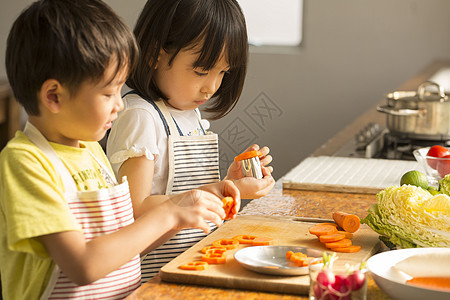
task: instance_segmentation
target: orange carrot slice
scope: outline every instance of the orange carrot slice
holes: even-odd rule
[[[206,270],[208,266],[208,263],[204,261],[198,261],[194,262],[190,262],[185,264],[180,265],[179,268],[185,270]]]
[[[251,158],[256,157],[261,157],[263,153],[257,150],[252,150],[254,151],[250,151],[242,153],[239,155],[235,157],[235,161],[240,161]]]
[[[331,234],[327,235],[323,235],[319,236],[319,238],[320,242],[325,243],[336,242],[341,240],[345,238],[345,234],[339,233],[338,232]]]
[[[229,250],[226,247],[222,246],[207,246],[201,249],[202,254],[203,252],[205,255],[207,251],[210,250],[215,249],[213,250],[218,249]]]
[[[323,222],[325,223],[320,223],[317,225],[330,225],[336,227],[337,227],[339,226],[335,223],[327,222]]]
[[[292,251],[287,251],[286,256],[287,259],[291,259],[289,258],[295,253]]]
[[[224,253],[216,253],[208,252],[208,253],[202,256],[202,261],[206,262],[209,264],[225,264],[226,262],[226,254]]]
[[[328,248],[342,248],[351,246],[352,244],[351,240],[347,239],[343,239],[335,242],[325,243],[325,246]]]
[[[274,243],[273,239],[268,237],[255,237],[257,238],[253,239],[252,245],[254,246],[258,246],[273,245]]]
[[[338,229],[337,233],[340,233],[345,235],[345,238],[350,239],[352,239],[354,235],[353,233],[345,231],[339,231]]]
[[[413,278],[406,281],[407,284],[409,284],[430,289],[440,290],[450,292],[450,277],[413,277]]]
[[[239,246],[239,241],[232,239],[221,239],[212,243],[212,246],[222,246],[228,249],[229,250],[237,248],[238,244]]]
[[[333,218],[338,225],[346,231],[352,233],[356,232],[360,227],[360,221],[359,217],[353,214],[346,213],[341,211],[338,211],[333,213]]]
[[[249,235],[239,235],[232,238],[238,240],[240,244],[252,244],[254,239],[258,237],[250,235]]]
[[[232,197],[226,197],[222,199],[223,204],[223,208],[225,212],[225,219],[229,219],[231,211],[234,205],[234,201]]]
[[[351,246],[345,247],[334,248],[330,248],[332,251],[346,253],[352,253],[360,251],[361,247],[362,246],[352,245]]]
[[[315,236],[328,235],[337,232],[337,228],[335,226],[318,224],[314,226],[308,229],[311,234],[317,235]]]

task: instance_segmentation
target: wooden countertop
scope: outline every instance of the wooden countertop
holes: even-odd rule
[[[365,194],[339,193],[292,190],[282,190],[282,180],[280,179],[272,191],[266,196],[252,201],[243,208],[240,215],[257,215],[297,217],[305,217],[330,219],[332,212],[338,210],[355,212],[360,218],[366,217],[369,206],[376,201],[375,195]],[[156,276],[130,295],[127,299],[310,299],[305,295],[288,295],[241,290],[215,288],[211,287],[169,283],[161,281],[160,277]],[[374,122],[384,125],[385,121],[385,115],[377,112],[376,106],[362,115],[315,151],[311,156],[331,155],[356,135],[355,134],[369,122]],[[418,85],[426,80],[438,70],[443,67],[450,67],[450,61],[435,61],[418,74],[400,86],[397,90],[416,90]],[[372,300],[383,299],[391,299],[378,288],[372,278],[369,278],[367,298]],[[384,104],[384,98],[379,104]]]

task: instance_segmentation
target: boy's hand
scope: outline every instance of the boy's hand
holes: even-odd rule
[[[178,216],[178,225],[176,229],[179,230],[186,228],[201,228],[205,233],[209,233],[210,227],[205,221],[211,221],[218,227],[223,223],[223,219],[226,217],[223,207],[222,198],[229,196],[235,200],[235,206],[232,210],[233,218],[238,211],[240,206],[240,198],[239,191],[232,181],[222,181],[217,183],[206,185],[198,189],[196,189],[183,193],[170,196],[170,201],[176,205],[179,211],[176,215]]]
[[[240,192],[232,180],[222,180],[221,182],[205,185],[199,188],[201,189],[210,192],[219,197],[221,201],[225,197],[232,197],[234,201],[234,205],[229,214],[229,219],[234,219],[240,208],[241,201]]]
[[[241,199],[254,199],[259,198],[266,195],[272,189],[275,184],[275,181],[271,175],[273,168],[272,166],[268,166],[272,161],[272,156],[268,155],[271,150],[266,146],[260,149],[258,145],[254,144],[245,150],[244,152],[258,150],[263,154],[260,158],[262,169],[263,179],[258,179],[251,177],[245,177],[243,173],[241,163],[234,161],[230,166],[227,173],[226,179],[232,180],[238,188],[241,194]]]

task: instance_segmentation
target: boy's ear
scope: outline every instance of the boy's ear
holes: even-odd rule
[[[40,101],[43,106],[47,108],[50,112],[54,113],[58,113],[60,109],[61,105],[61,99],[63,92],[63,88],[61,84],[58,80],[52,79],[48,79],[42,84],[40,92],[39,91]]]

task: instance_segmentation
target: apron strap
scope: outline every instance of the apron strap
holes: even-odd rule
[[[28,121],[27,121],[23,132],[37,147],[41,149],[54,166],[56,170],[60,175],[64,184],[65,192],[76,193],[77,189],[76,185],[73,179],[68,170],[56,153],[48,141],[36,127]]]

